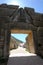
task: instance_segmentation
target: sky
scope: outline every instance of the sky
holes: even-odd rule
[[[19,5],[21,7],[29,7],[34,8],[36,12],[43,13],[43,0],[0,0],[0,4],[5,3],[13,5]]]
[[[23,7],[27,7],[34,8],[35,12],[43,13],[43,0],[0,0],[0,4],[7,3],[5,4],[16,5],[20,5],[18,6],[25,8]],[[23,40],[26,41],[24,40],[27,35],[23,34],[21,35],[13,34],[15,35],[11,34],[14,36],[18,38],[19,36],[19,40],[20,38],[23,42]]]
[[[29,35],[27,34],[12,34],[10,35],[24,42],[26,42],[26,37]]]

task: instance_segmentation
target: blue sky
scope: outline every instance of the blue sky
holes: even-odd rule
[[[14,5],[20,5],[18,6],[25,8],[23,7],[27,7],[34,8],[36,12],[43,13],[43,0],[0,0],[0,4],[4,3]],[[23,35],[23,34],[18,36],[17,33],[16,35],[12,35],[18,38],[19,36],[19,40],[20,38],[23,42],[23,40],[26,41],[24,40],[27,35]]]
[[[34,8],[36,12],[38,12],[43,13],[43,0],[0,0],[0,4],[5,3],[15,5],[20,5],[20,7],[26,7],[24,6]]]
[[[12,36],[24,42],[26,42],[26,37],[29,35],[27,34],[11,34]]]

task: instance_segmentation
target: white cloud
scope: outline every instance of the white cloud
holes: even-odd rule
[[[13,0],[11,1],[7,4],[16,5],[20,5],[19,1]]]

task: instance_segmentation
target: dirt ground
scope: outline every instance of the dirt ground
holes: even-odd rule
[[[42,59],[38,56],[35,54],[27,52],[25,48],[19,47],[16,49],[14,49],[10,51],[10,53],[8,63],[7,65],[27,65],[25,64],[30,65],[43,65],[43,59]]]

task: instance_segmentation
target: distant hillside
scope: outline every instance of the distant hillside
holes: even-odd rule
[[[16,48],[15,49],[22,43],[24,43],[20,40],[19,40],[16,38],[12,36],[11,35],[10,44],[10,49]]]
[[[24,42],[12,36],[11,37],[11,38],[19,42],[19,43],[23,43]]]

